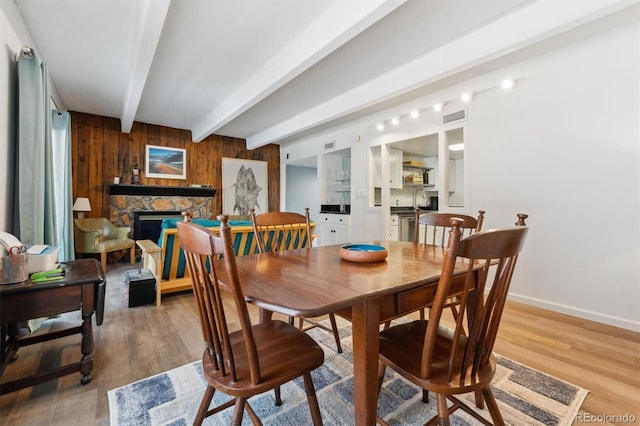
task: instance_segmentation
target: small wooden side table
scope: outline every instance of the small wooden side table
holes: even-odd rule
[[[0,320],[1,336],[0,345],[1,377],[9,363],[16,359],[20,347],[78,334],[82,335],[80,361],[31,376],[18,379],[5,383],[0,383],[0,395],[8,393],[76,372],[81,372],[81,384],[90,383],[93,366],[93,360],[91,353],[93,349],[92,316],[96,312],[96,325],[102,325],[104,314],[106,280],[99,262],[95,259],[83,259],[61,265],[65,272],[65,279],[40,283],[33,283],[29,280],[17,284],[0,285]],[[80,309],[82,316],[82,325],[43,334],[23,337],[19,335],[17,323],[35,318],[48,317]]]

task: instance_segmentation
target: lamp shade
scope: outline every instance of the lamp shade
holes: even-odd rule
[[[86,212],[91,211],[91,207],[90,202],[88,198],[82,198],[78,197],[80,198],[76,198],[75,202],[72,208],[74,210],[72,211]]]

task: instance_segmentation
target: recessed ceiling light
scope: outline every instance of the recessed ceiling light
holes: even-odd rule
[[[437,112],[440,112],[443,108],[443,103],[439,102],[433,105],[433,110]]]
[[[466,92],[461,95],[461,100],[464,102],[468,102],[472,99],[473,95],[471,92]]]
[[[383,123],[379,123],[380,124],[377,124],[376,128],[378,128],[376,129],[380,131],[384,130],[385,127]]]
[[[513,88],[515,82],[513,79],[509,78],[502,81],[501,86],[503,89],[507,90]]]
[[[395,126],[399,125],[400,121],[399,118],[395,117],[391,119],[391,123]]]
[[[414,118],[414,119],[419,117],[419,115],[420,115],[418,110],[412,110],[410,114],[411,117]]]

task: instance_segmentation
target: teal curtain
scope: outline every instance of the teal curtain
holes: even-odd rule
[[[52,113],[52,136],[53,158],[54,190],[54,195],[56,214],[56,234],[58,238],[57,245],[59,249],[58,260],[63,261],[70,261],[75,259],[73,232],[72,187],[71,165],[70,114],[66,112],[59,112],[55,110]]]
[[[18,57],[18,143],[16,151],[16,170],[14,216],[14,234],[26,245],[41,244],[57,245],[56,230],[54,188],[52,160],[52,151],[50,89],[49,77],[46,64],[41,62],[32,49],[24,48]]]

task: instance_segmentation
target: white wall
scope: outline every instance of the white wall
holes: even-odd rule
[[[509,94],[495,89],[478,94],[468,106],[468,131],[465,142],[465,160],[468,164],[468,212],[487,211],[485,229],[513,224],[519,212],[528,213],[531,230],[512,285],[511,298],[577,316],[640,331],[640,229],[638,224],[640,187],[640,107],[640,56],[638,16],[628,16],[600,34],[456,86],[312,137],[283,146],[281,151],[314,151],[316,144],[329,139],[353,144],[352,189],[367,188],[368,167],[357,159],[370,145],[391,142],[433,132],[435,119],[431,117],[403,124],[391,134],[376,135],[371,127],[381,117],[390,117],[422,103],[423,107],[443,99],[455,99],[463,89],[480,90],[494,85],[509,74],[521,79]],[[368,226],[376,224],[375,208],[354,201],[351,212],[362,226],[351,229],[352,239],[366,240]],[[443,113],[455,112],[462,106],[453,101]],[[360,142],[353,142],[354,135],[361,135]]]
[[[15,171],[14,164],[16,132],[16,122],[17,118],[14,112],[17,108],[17,68],[15,59],[23,44],[12,25],[21,20],[13,1],[3,0],[0,4],[0,43],[3,47],[0,57],[0,231],[12,232],[13,204],[12,177]]]
[[[482,205],[487,211],[488,225],[495,225],[509,221],[515,211],[529,212],[531,229],[513,289],[517,299],[585,317],[595,317],[614,324],[639,327],[640,319],[639,186],[639,79],[638,23],[608,32],[590,40],[514,66],[512,75],[522,76],[522,80],[510,95],[478,97],[469,108],[470,195],[473,205]]]

